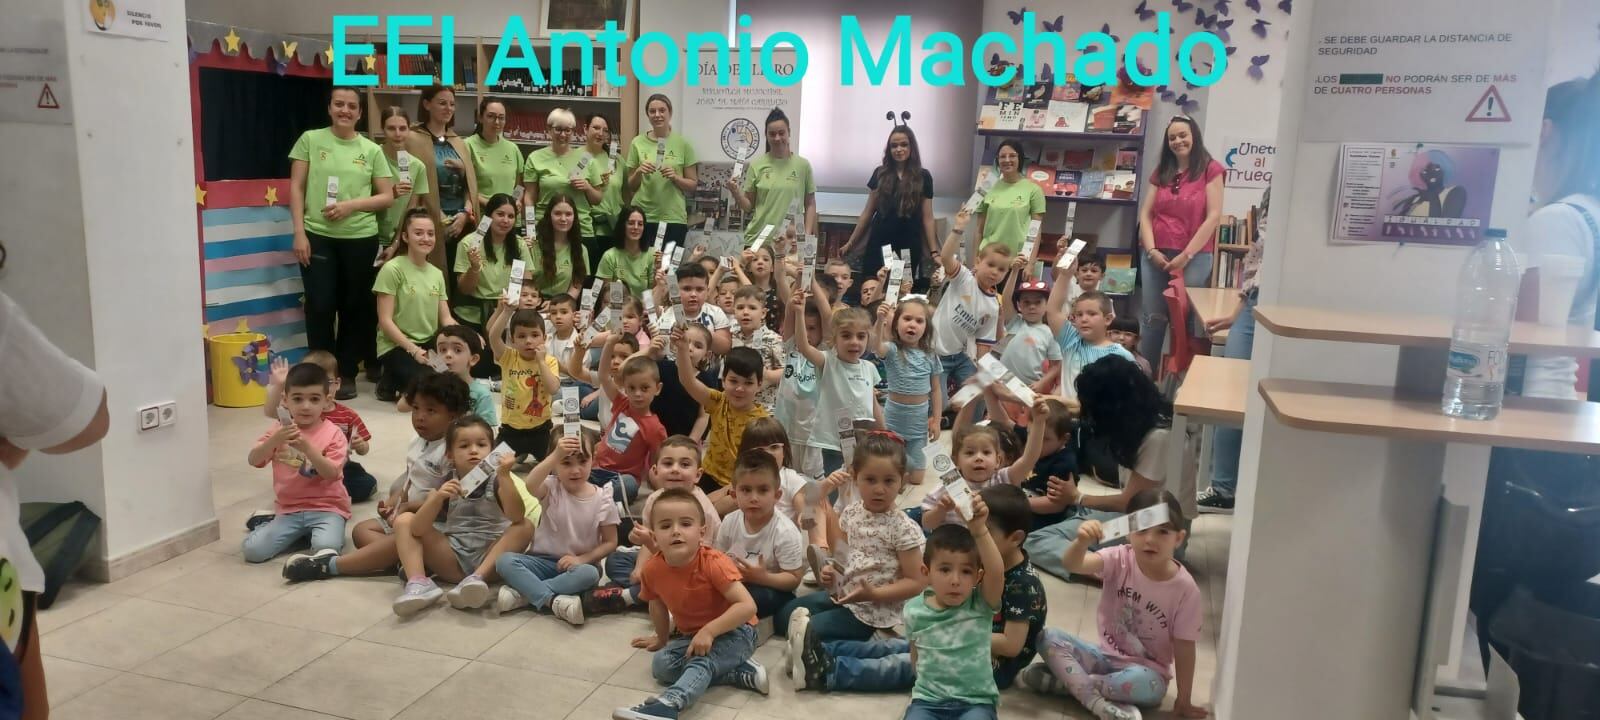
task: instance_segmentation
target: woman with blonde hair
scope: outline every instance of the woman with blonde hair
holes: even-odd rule
[[[574,234],[588,241],[594,236],[590,206],[603,201],[603,177],[609,165],[605,158],[594,156],[584,148],[581,135],[577,144],[572,143],[577,122],[574,114],[567,108],[556,108],[549,113],[546,123],[551,145],[529,154],[523,167],[524,202],[535,208],[536,221],[542,224],[547,207],[553,198],[564,195],[571,199],[577,214]]]

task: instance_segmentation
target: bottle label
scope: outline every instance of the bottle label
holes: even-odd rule
[[[1463,380],[1492,383],[1503,383],[1506,377],[1507,365],[1505,352],[1501,350],[1463,345],[1451,345],[1448,358],[1448,373],[1450,377]]]

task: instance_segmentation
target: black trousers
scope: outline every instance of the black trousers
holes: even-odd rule
[[[376,305],[372,290],[376,274],[373,264],[378,248],[377,236],[357,239],[333,239],[307,231],[306,235],[311,247],[311,262],[301,268],[304,287],[308,347],[312,350],[323,350],[335,354],[344,383],[353,382],[361,362],[375,356],[376,332]]]
[[[380,358],[383,366],[383,376],[379,384],[379,390],[391,390],[399,395],[404,395],[410,386],[417,378],[433,372],[431,368],[418,362],[402,348],[395,347]],[[430,339],[418,345],[427,349],[433,349],[434,340]]]

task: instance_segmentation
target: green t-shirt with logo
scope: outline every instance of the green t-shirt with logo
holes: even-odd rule
[[[394,297],[393,321],[404,335],[416,343],[422,343],[433,337],[439,330],[439,303],[446,298],[444,274],[429,262],[419,266],[408,257],[397,257],[387,262],[379,271],[372,290],[376,294],[386,294]],[[377,354],[382,357],[397,346],[380,328],[377,333]]]
[[[486,198],[499,194],[512,195],[522,169],[523,159],[519,145],[503,136],[495,144],[490,144],[479,135],[475,134],[464,140],[472,157],[477,182],[478,192]]]
[[[393,178],[393,172],[379,145],[360,135],[347,139],[338,138],[329,127],[303,132],[287,157],[308,163],[305,193],[304,229],[312,233],[335,239],[362,239],[379,235],[377,212],[356,212],[338,221],[329,221],[322,216],[322,209],[326,204],[328,177],[338,177],[337,199],[342,202],[370,197],[374,194],[374,179]]]
[[[1039,185],[1024,177],[1012,183],[997,181],[977,210],[986,217],[980,248],[999,241],[1009,247],[1013,255],[1019,253],[1026,238],[1032,214],[1041,214],[1045,212],[1045,200]]]
[[[405,195],[397,195],[395,202],[378,214],[379,234],[379,243],[386,246],[393,241],[400,222],[404,217],[411,196],[423,196],[429,194],[428,175],[425,165],[414,157],[409,161],[408,172],[412,185],[412,193]],[[398,161],[390,162],[395,174],[396,186],[400,182]]]
[[[661,174],[657,172],[643,177],[633,199],[634,204],[643,209],[649,222],[687,223],[687,212],[684,192]],[[698,164],[694,149],[680,134],[673,132],[666,139],[664,166],[672,168],[681,177],[686,167]],[[642,133],[634,138],[630,144],[624,164],[627,174],[631,175],[634,170],[647,162],[655,164],[657,141],[647,133]]]
[[[553,277],[543,277],[542,253],[538,243],[534,243],[530,248],[527,272],[532,275],[541,295],[550,296],[568,292],[573,285],[574,279],[574,271],[571,252],[568,247],[557,246],[555,250],[555,271]],[[581,272],[586,275],[589,268],[584,267]],[[581,241],[574,237],[572,242],[578,242],[581,248]]]
[[[473,292],[454,308],[456,315],[464,322],[482,324],[487,321],[480,303],[473,300],[495,300],[504,294],[510,280],[511,259],[505,249],[515,242],[520,248],[520,257],[526,264],[532,256],[531,247],[524,236],[514,233],[505,238],[502,247],[497,249],[492,260],[487,250],[482,253],[483,258],[476,287]],[[471,247],[483,247],[485,239],[472,233],[462,241],[457,250],[453,272],[457,278],[471,268]]]
[[[807,159],[791,153],[787,158],[777,159],[766,153],[754,160],[746,170],[743,187],[747,193],[754,189],[755,200],[745,231],[745,244],[751,243],[766,224],[775,228],[772,237],[776,237],[784,228],[791,204],[798,199],[804,224],[804,196],[817,192],[811,167]],[[799,234],[804,234],[803,226]]]
[[[620,158],[613,169],[608,158],[600,158],[596,160],[600,162],[608,169],[601,177],[606,184],[602,191],[603,196],[601,202],[592,206],[591,215],[594,231],[597,236],[608,237],[614,233],[618,215],[622,206],[622,190],[624,179]]]
[[[631,256],[622,247],[607,249],[599,263],[595,277],[609,281],[621,281],[633,296],[640,297],[650,289],[654,274],[654,253],[647,249]]]
[[[524,182],[537,182],[539,194],[535,220],[542,220],[544,211],[553,197],[558,194],[568,194],[574,201],[577,217],[577,230],[582,237],[592,237],[594,233],[591,216],[591,205],[586,194],[572,187],[569,179],[573,171],[587,152],[584,148],[573,146],[564,155],[556,155],[552,147],[542,148],[528,155],[523,172]],[[594,187],[599,187],[606,163],[604,157],[591,157],[584,174],[585,179]]]

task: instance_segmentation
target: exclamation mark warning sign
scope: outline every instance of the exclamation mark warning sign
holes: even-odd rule
[[[1468,122],[1508,122],[1512,119],[1496,86],[1490,85],[1474,106],[1465,119]]]
[[[44,84],[36,106],[39,109],[60,109],[60,105],[49,84]]]

